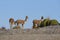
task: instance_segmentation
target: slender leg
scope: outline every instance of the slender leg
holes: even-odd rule
[[[14,30],[12,29],[13,25],[11,24],[10,24],[10,33],[13,34],[12,31]]]
[[[22,31],[24,34],[24,24],[22,24]]]
[[[22,24],[22,29],[24,29],[24,24]]]
[[[17,25],[17,29],[20,29],[20,25],[18,23]]]
[[[10,31],[12,29],[12,25],[10,25]]]
[[[36,29],[37,28],[37,24],[35,24]]]

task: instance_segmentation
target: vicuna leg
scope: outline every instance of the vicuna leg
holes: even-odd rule
[[[20,29],[20,25],[18,23],[17,25],[17,29]]]
[[[24,29],[24,24],[22,24],[22,29]]]
[[[12,25],[10,25],[10,31],[12,29]]]

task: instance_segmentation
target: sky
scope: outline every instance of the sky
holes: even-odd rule
[[[44,16],[44,18],[50,17],[50,19],[57,19],[60,23],[60,0],[0,0],[0,27],[3,27],[1,26],[8,28],[10,28],[9,22],[9,18],[14,18],[14,20],[21,19],[23,19],[24,20],[26,15],[27,16],[29,17],[27,22],[25,23],[24,27],[27,28],[32,28],[33,24],[32,26],[33,23],[31,22],[35,19],[36,19],[40,20],[41,16]]]

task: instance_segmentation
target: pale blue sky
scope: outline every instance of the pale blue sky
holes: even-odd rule
[[[15,19],[15,20],[20,19],[25,19],[26,14],[28,17],[29,15],[29,18],[27,22],[24,26],[26,27],[24,28],[31,28],[32,26],[32,20],[35,19],[40,19],[41,16],[44,16],[46,19],[48,16],[52,19],[57,19],[60,23],[60,0],[0,0],[0,27],[3,26],[7,28],[9,28],[9,18],[11,18],[11,17]]]

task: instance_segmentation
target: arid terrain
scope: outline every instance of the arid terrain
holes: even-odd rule
[[[60,26],[58,25],[54,26],[50,26],[37,29],[27,29],[21,30],[23,29],[15,30],[17,29],[11,30],[0,30],[0,40],[60,40]]]

